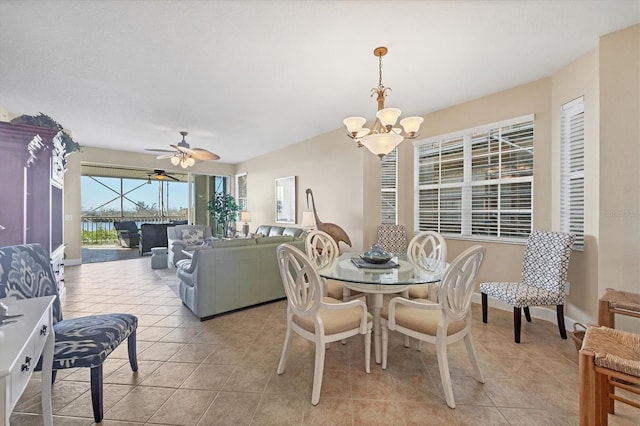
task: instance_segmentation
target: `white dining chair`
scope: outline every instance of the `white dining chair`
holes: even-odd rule
[[[382,368],[386,370],[387,364],[389,330],[393,330],[428,343],[435,344],[441,380],[447,405],[455,409],[455,404],[448,363],[447,346],[464,338],[468,355],[477,380],[484,384],[484,378],[476,356],[471,333],[471,311],[470,306],[475,284],[475,279],[483,261],[485,253],[485,247],[477,245],[466,250],[453,261],[442,278],[439,301],[437,303],[424,299],[411,300],[401,297],[392,298],[387,309],[382,312]]]
[[[318,230],[312,230],[307,235],[305,242],[305,248],[306,254],[313,263],[316,268],[320,269],[334,262],[340,255],[339,249],[334,239],[328,233]],[[338,300],[347,301],[363,296],[357,292],[353,292],[341,282],[337,280],[327,279],[322,278],[324,285],[324,296],[328,296]]]
[[[442,262],[446,262],[447,250],[446,241],[442,235],[434,231],[422,231],[415,235],[411,240],[407,248],[407,260],[419,268],[429,270]],[[403,297],[414,299],[417,298],[437,301],[437,294],[438,286],[431,284],[420,284],[410,286]]]
[[[370,373],[371,332],[372,328],[372,315],[367,312],[366,304],[360,300],[345,302],[328,297],[323,297],[323,283],[314,265],[302,251],[288,244],[281,244],[277,250],[277,258],[283,284],[287,297],[287,326],[283,348],[276,374],[284,374],[294,332],[304,338],[315,343],[315,361],[311,403],[315,406],[319,403],[324,366],[326,344],[344,339],[360,334],[364,336],[365,362],[365,372]]]

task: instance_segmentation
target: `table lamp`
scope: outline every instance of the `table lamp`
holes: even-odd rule
[[[314,229],[316,225],[314,216],[313,212],[309,211],[303,211],[302,221],[302,225],[301,225],[303,229]]]
[[[240,222],[244,222],[243,227],[243,233],[245,237],[247,237],[249,233],[249,226],[248,222],[252,221],[251,220],[250,212],[248,211],[242,211],[241,213]]]

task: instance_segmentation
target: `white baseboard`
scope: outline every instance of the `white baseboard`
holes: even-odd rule
[[[82,259],[65,259],[64,261],[64,265],[66,266],[70,266],[81,265],[82,263]]]
[[[530,307],[530,313],[532,318],[542,319],[551,323],[557,325],[557,319],[556,310],[545,307]],[[513,312],[513,306],[496,299],[489,297],[488,302],[489,307],[511,312]],[[565,315],[564,317],[566,330],[573,330],[575,320]],[[472,300],[473,303],[481,304],[481,293],[474,293]]]

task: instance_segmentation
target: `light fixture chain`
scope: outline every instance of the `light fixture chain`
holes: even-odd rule
[[[379,56],[379,88],[383,88],[384,87],[382,84],[382,56]]]

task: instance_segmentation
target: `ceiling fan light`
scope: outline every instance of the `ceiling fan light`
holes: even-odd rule
[[[385,108],[376,112],[376,116],[384,127],[393,126],[396,122],[401,113],[401,110],[397,108]]]
[[[176,156],[174,156],[170,158],[171,163],[175,166],[177,166],[180,162],[180,158]]]
[[[362,129],[364,124],[366,123],[366,119],[362,117],[349,117],[345,119],[344,118],[343,122],[346,127],[348,132],[354,137],[356,136],[358,132]]]
[[[181,167],[186,169],[186,168],[190,166],[187,163],[186,159],[184,159],[180,161],[180,165]]]
[[[375,134],[369,135],[362,139],[362,144],[374,154],[381,158],[390,152],[403,141],[403,137],[394,133],[381,133],[379,134]]]
[[[186,160],[187,166],[193,166],[195,163],[195,159],[191,157],[188,157]]]
[[[410,137],[414,137],[417,132],[419,131],[420,127],[424,120],[423,117],[413,116],[415,117],[408,117],[401,120],[400,123],[405,131]]]

